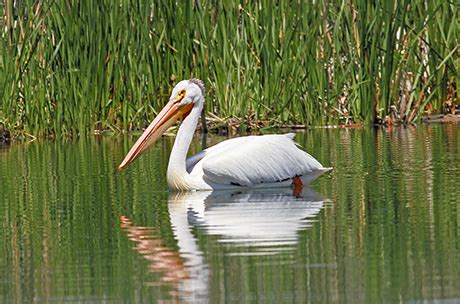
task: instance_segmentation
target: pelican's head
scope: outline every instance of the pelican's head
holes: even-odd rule
[[[184,119],[191,111],[196,104],[204,103],[205,90],[203,82],[199,79],[181,80],[174,88],[168,102],[158,115],[135,143],[117,169],[121,170],[127,166],[132,162],[144,151],[158,140],[165,131],[179,119]]]
[[[202,102],[205,96],[205,88],[203,83],[201,80],[193,78],[194,79],[180,81],[174,88],[172,92],[169,100],[170,102],[173,100],[177,102],[179,100],[182,104]]]

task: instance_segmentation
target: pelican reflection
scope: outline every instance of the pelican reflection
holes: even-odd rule
[[[157,232],[159,227],[136,227],[127,217],[123,216],[121,223],[122,228],[127,231],[129,238],[136,243],[135,249],[150,262],[150,271],[163,274],[163,281],[173,287],[180,300],[202,300],[208,298],[209,269],[206,259],[206,254],[198,244],[196,230],[200,230],[204,235],[213,236],[217,241],[216,246],[227,246],[229,255],[255,255],[278,254],[288,250],[295,250],[299,231],[304,230],[311,226],[324,205],[324,198],[307,187],[294,195],[291,189],[268,189],[237,191],[232,190],[210,192],[206,191],[169,193],[168,202],[168,209],[172,231],[177,242],[177,249],[167,248]]]
[[[324,199],[309,188],[304,188],[300,194],[293,195],[293,191],[289,189],[256,190],[246,191],[185,192],[171,193],[169,197],[169,211],[173,226],[177,227],[174,222],[176,217],[183,217],[184,222],[180,222],[179,226],[197,227],[203,230],[205,234],[218,236],[219,242],[231,246],[251,247],[253,251],[245,251],[245,255],[262,251],[266,254],[279,252],[282,246],[295,246],[297,242],[297,232],[302,229],[310,227],[315,218],[323,207]]]

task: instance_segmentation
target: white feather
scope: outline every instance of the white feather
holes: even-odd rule
[[[298,148],[293,140],[295,133],[279,135],[249,136],[231,139],[218,144],[191,157],[187,161],[187,168],[192,176],[201,175],[206,183],[232,186],[251,187],[277,183],[290,184],[292,179],[298,176],[318,175],[330,168],[325,168],[315,159],[304,151]]]

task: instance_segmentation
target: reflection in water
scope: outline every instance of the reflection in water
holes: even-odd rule
[[[152,227],[135,226],[129,218],[125,216],[120,216],[120,227],[127,231],[128,238],[136,243],[135,250],[150,262],[150,271],[155,272],[163,272],[162,282],[174,284],[178,284],[180,281],[188,278],[189,274],[184,265],[184,260],[175,252],[173,248],[167,247],[161,239],[156,229]]]
[[[214,235],[218,237],[218,243],[231,245],[233,250],[240,248],[245,248],[245,252],[234,252],[229,255],[260,255],[275,254],[289,250],[295,250],[299,230],[309,227],[322,208],[324,200],[309,188],[304,188],[300,194],[293,195],[293,190],[289,189],[254,190],[246,191],[217,191],[179,192],[170,194],[168,200],[168,209],[172,228],[178,247],[177,251],[165,245],[155,227],[142,227],[136,226],[125,216],[121,216],[121,226],[128,234],[129,239],[136,243],[135,250],[150,262],[149,271],[162,274],[161,282],[169,284],[173,289],[172,295],[178,294],[179,299],[196,300],[207,299],[209,275],[208,267],[203,256],[203,251],[199,248],[197,239],[194,233],[194,229],[198,228],[208,235]]]
[[[5,152],[5,153],[9,151],[7,150],[9,150],[11,146],[9,142],[0,141],[0,153]]]
[[[174,228],[175,236],[178,242],[179,248],[178,252],[174,249],[166,246],[162,240],[158,231],[153,227],[134,226],[130,219],[125,216],[120,217],[121,222],[120,227],[127,232],[128,238],[132,241],[136,243],[135,250],[147,260],[149,261],[149,271],[162,274],[159,283],[146,283],[152,286],[162,284],[166,284],[173,288],[169,294],[174,298],[199,300],[206,297],[207,280],[208,276],[206,266],[186,222],[184,222],[181,215],[177,215],[174,219],[170,218]]]
[[[318,214],[323,205],[323,200],[319,195],[308,188],[304,188],[300,196],[294,196],[291,189],[254,190],[241,192],[235,191],[193,192],[172,193],[169,198],[169,206],[171,217],[175,214],[186,213],[189,224],[202,228],[207,234],[219,236],[219,242],[230,243],[234,246],[238,245],[254,247],[254,250],[244,254],[254,254],[261,251],[265,254],[276,253],[284,246],[294,246],[297,242],[297,233],[300,229],[309,227],[313,218]]]

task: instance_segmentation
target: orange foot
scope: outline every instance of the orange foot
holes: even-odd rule
[[[300,178],[298,176],[293,179],[292,184],[294,186],[293,195],[296,197],[300,197],[300,195],[304,187],[304,186]]]

